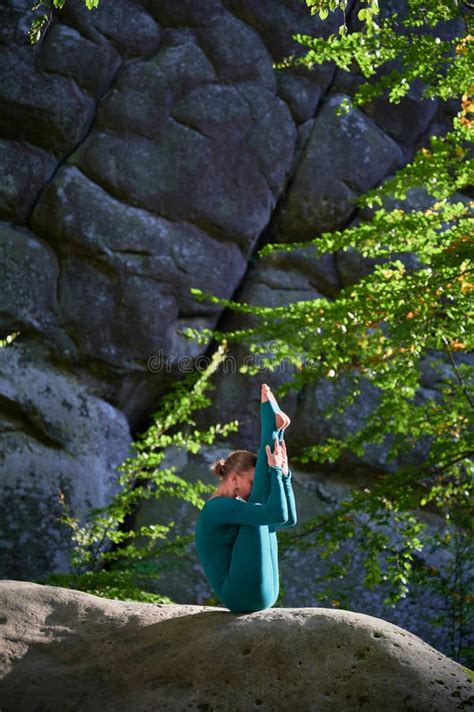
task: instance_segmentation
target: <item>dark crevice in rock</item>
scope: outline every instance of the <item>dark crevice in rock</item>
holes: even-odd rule
[[[216,77],[218,78],[218,84],[233,84],[232,81],[227,82],[220,77],[219,69],[216,65],[212,58],[206,50],[202,41],[197,31],[194,36],[195,38],[196,44],[202,52],[208,61],[212,68]]]
[[[42,67],[41,71],[41,75],[51,76],[58,77],[65,79],[73,83],[79,92],[84,95],[91,99],[93,99],[83,88],[79,83],[76,78],[68,74],[64,74],[60,72],[56,72]],[[81,143],[83,139],[80,139],[79,144]],[[87,132],[89,131],[90,127],[89,125]]]
[[[188,122],[178,119],[171,113],[168,118],[174,122],[180,125],[186,129],[191,130],[199,135],[204,138],[210,140],[215,141],[213,136],[209,135],[202,131],[196,126]]]
[[[121,249],[108,248],[112,253],[117,254],[130,256],[143,257],[154,257],[153,253],[149,251],[145,250]]]
[[[334,255],[334,262],[333,262],[339,283],[341,285],[341,289],[343,289],[345,285],[344,282],[343,275],[341,271],[339,262],[338,257],[341,252],[340,250],[335,252]],[[349,220],[348,224],[342,227],[341,230],[343,230],[349,227]]]
[[[44,190],[51,182],[53,182],[57,173],[62,166],[67,163],[70,157],[75,153],[88,137],[95,122],[100,103],[112,86],[117,75],[123,66],[125,61],[124,59],[120,64],[115,71],[112,76],[108,86],[98,98],[95,104],[95,110],[86,128],[82,137],[72,149],[72,150],[63,157],[57,164],[49,180],[43,186],[31,208],[26,223],[31,229],[31,218],[36,206],[40,200]]]
[[[59,18],[59,16],[55,17],[43,36],[41,42],[44,42],[48,36],[55,26],[59,25],[63,25],[71,30],[77,32],[80,36],[82,40],[93,43],[99,46],[99,44],[93,39],[85,35],[78,26],[75,25],[70,22],[67,17],[66,18],[63,12]]]
[[[294,152],[292,162],[292,170],[287,177],[284,185],[276,202],[276,204],[270,216],[268,223],[262,231],[254,247],[252,255],[256,258],[257,253],[267,244],[272,243],[274,221],[278,214],[280,206],[285,200],[289,191],[290,191],[296,175],[299,162],[297,158],[301,159],[301,157],[304,153],[306,146],[310,139],[311,133],[310,131],[302,147],[298,145],[298,138],[294,146]]]
[[[0,395],[0,410],[2,417],[4,417],[15,425],[15,430],[20,430],[23,434],[36,440],[43,446],[57,450],[63,449],[63,444],[61,440],[56,439],[45,432],[40,420],[40,414],[34,409],[28,410],[23,406],[17,402],[3,395]]]
[[[263,284],[271,290],[276,289],[275,284],[272,280],[267,279],[262,275],[258,275],[258,283]],[[289,286],[283,285],[278,285],[278,292],[294,292],[296,288],[299,291],[303,291],[302,287]],[[306,291],[311,292],[309,289]]]

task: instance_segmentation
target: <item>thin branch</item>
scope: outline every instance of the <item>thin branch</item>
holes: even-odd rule
[[[447,352],[449,356],[450,360],[455,372],[457,378],[461,387],[462,392],[463,392],[467,399],[471,408],[474,408],[474,402],[472,401],[467,389],[464,381],[453,358],[452,352],[449,348],[449,343],[447,338],[443,334],[442,338],[447,348]]]

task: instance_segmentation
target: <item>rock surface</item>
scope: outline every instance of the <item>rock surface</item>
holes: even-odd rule
[[[91,507],[103,507],[116,489],[116,466],[131,454],[129,449],[130,435],[128,424],[123,414],[108,403],[90,394],[72,374],[64,375],[47,365],[38,350],[33,352],[14,342],[9,349],[0,348],[0,404],[4,415],[0,428],[0,456],[3,479],[0,506],[0,544],[2,551],[0,559],[0,577],[15,575],[20,578],[27,569],[34,577],[53,569],[67,569],[69,561],[68,548],[70,534],[66,527],[60,525],[59,518],[64,512],[59,500],[61,492],[72,514],[81,517]]]
[[[301,608],[274,608],[251,614],[234,614],[223,608],[162,604],[158,605],[111,601],[75,591],[23,582],[7,581],[0,582],[1,627],[0,648],[0,703],[2,712],[44,710],[50,712],[76,710],[100,711],[191,710],[246,712],[253,709],[278,711],[295,710],[341,711],[444,712],[469,709],[473,685],[467,670],[410,633],[380,619],[340,610]]]

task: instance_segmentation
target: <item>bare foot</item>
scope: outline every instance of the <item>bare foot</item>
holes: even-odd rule
[[[290,425],[291,421],[291,419],[287,415],[282,412],[275,414],[276,425],[278,430],[284,430]]]
[[[291,423],[291,419],[284,413],[280,411],[275,414],[276,426],[278,430],[282,429],[286,429]],[[276,401],[272,392],[270,388],[267,384],[262,384],[261,389],[261,403],[268,401],[266,400],[271,400],[275,405]]]

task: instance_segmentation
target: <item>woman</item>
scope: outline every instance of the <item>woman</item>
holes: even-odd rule
[[[283,434],[290,423],[289,417],[282,412],[268,386],[263,384],[260,404],[261,438],[258,455],[246,450],[237,450],[213,465],[213,470],[221,479],[221,484],[202,509],[196,523],[195,536],[197,553],[210,585],[221,601],[233,612],[252,612],[270,607],[277,601],[279,590],[278,554],[276,528],[294,526],[297,520],[295,503]],[[274,452],[269,448],[274,442]]]

